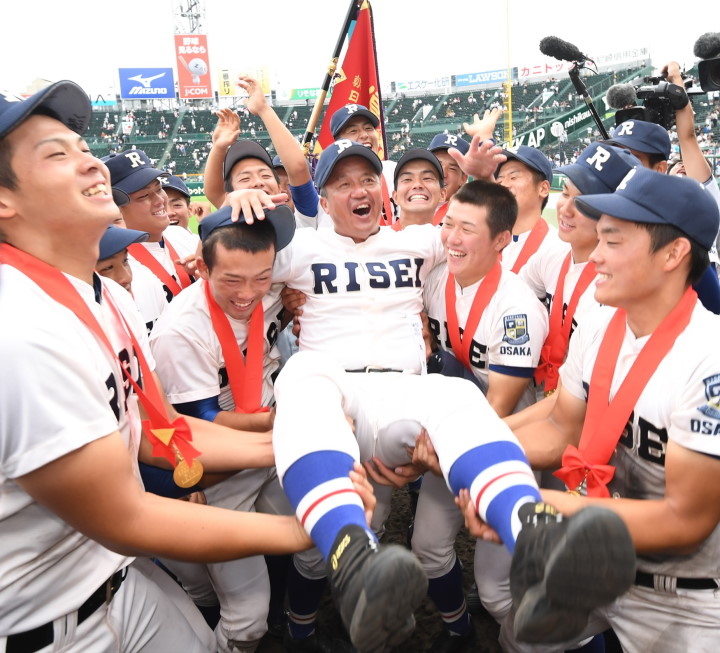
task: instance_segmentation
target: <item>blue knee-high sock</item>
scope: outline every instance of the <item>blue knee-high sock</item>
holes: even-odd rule
[[[476,447],[464,453],[452,464],[447,478],[455,496],[462,489],[469,489],[472,500],[481,517],[498,533],[508,550],[512,553],[520,526],[517,512],[520,506],[527,502],[541,501],[539,489],[521,446],[515,442],[499,440]]]
[[[451,570],[442,576],[429,579],[428,594],[435,604],[448,630],[461,635],[465,634],[470,629],[470,616],[466,605],[463,587],[462,568],[457,557]]]
[[[288,617],[288,625],[292,637],[298,639],[309,637],[315,630],[317,613],[327,582],[325,578],[317,579],[309,579],[303,576],[292,563],[289,570],[287,591],[289,612]]]
[[[376,537],[367,526],[363,504],[348,475],[353,466],[354,460],[350,455],[339,451],[325,450],[307,454],[293,463],[283,475],[282,484],[286,494],[298,517],[312,538],[326,561],[329,556],[331,548],[339,532],[348,525],[357,525],[366,530],[370,537],[376,541]]]

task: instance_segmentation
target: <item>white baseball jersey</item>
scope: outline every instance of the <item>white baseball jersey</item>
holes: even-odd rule
[[[561,267],[569,251],[561,249],[553,249],[539,252],[529,260],[527,264],[521,269],[518,275],[532,290],[537,297],[546,305],[548,312],[552,310],[553,301],[556,293]],[[579,279],[588,262],[574,263],[572,259],[565,277],[562,296],[563,300],[563,317],[567,311],[567,307]],[[571,329],[571,335],[584,315],[599,305],[594,297],[595,287],[594,279],[580,297],[575,312]]]
[[[127,445],[137,475],[137,452],[140,433],[140,418],[136,396],[123,377],[118,362],[70,310],[56,302],[14,267],[0,265],[0,314],[13,318],[0,320],[0,357],[3,362],[3,381],[0,385],[0,545],[0,634],[25,632],[75,610],[113,573],[127,565],[132,559],[115,553],[83,535],[33,500],[14,480],[94,441],[119,430]],[[96,288],[72,277],[68,277],[98,319],[118,355],[138,380],[138,366],[129,337],[105,301],[97,303],[95,293],[104,285],[134,331],[152,370],[154,363],[148,348],[145,329],[129,294],[115,282],[95,276]]]
[[[156,361],[158,374],[170,403],[184,403],[219,396],[219,403],[222,410],[232,411],[235,407],[220,343],[212,325],[205,293],[205,281],[201,280],[193,284],[177,296],[164,312],[156,324],[150,338],[150,345]],[[264,335],[263,405],[269,405],[272,400],[272,377],[279,365],[279,353],[275,345],[280,329],[280,319],[283,308],[280,299],[281,285],[275,284],[263,299],[265,323]],[[248,321],[234,319],[227,316],[241,351],[247,347]]]
[[[543,305],[517,276],[508,270],[503,270],[498,287],[483,313],[476,331],[472,336],[470,351],[470,365],[484,392],[487,393],[489,371],[530,378],[539,361],[541,350],[548,331],[548,315]],[[448,330],[445,297],[445,287],[448,276],[447,265],[438,266],[430,275],[424,289],[424,299],[431,331],[435,334],[442,349],[452,351]],[[456,310],[460,329],[464,329],[477,291],[483,279],[463,289],[455,282]],[[534,403],[534,385],[531,381],[517,404],[516,411]]]
[[[665,456],[667,441],[671,440],[688,449],[716,457],[720,457],[720,403],[720,352],[712,346],[701,346],[720,331],[720,318],[704,309],[698,300],[688,326],[678,337],[669,353],[664,358],[640,395],[630,420],[610,461],[617,468],[609,487],[613,495],[634,499],[659,499],[665,495]],[[602,338],[615,309],[601,306],[585,318],[571,340],[568,356],[560,371],[563,385],[575,397],[586,400],[586,392]],[[695,553],[684,555],[638,555],[638,568],[646,572],[681,577],[720,578],[720,524]],[[649,336],[636,338],[627,327],[610,392],[611,400]]]
[[[510,242],[502,251],[502,257],[501,262],[504,269],[511,270],[518,258],[531,232],[531,230],[517,235],[513,234]],[[528,264],[536,256],[543,255],[548,251],[559,249],[567,252],[570,248],[569,244],[565,243],[559,239],[557,229],[550,225],[547,233],[536,252],[528,259]]]
[[[134,297],[149,333],[167,305],[172,301],[173,295],[169,288],[148,268],[129,254],[128,260],[133,273],[132,291]],[[196,250],[198,237],[179,227],[168,227],[163,235],[167,236],[168,230],[175,229],[171,236],[171,243],[180,258],[193,254]],[[145,247],[170,275],[179,283],[173,259],[164,243],[156,242],[145,242],[140,244]],[[187,235],[177,239],[178,230],[184,231]],[[164,296],[164,302],[160,300]]]
[[[183,258],[196,253],[200,240],[199,236],[184,228],[178,225],[169,225],[163,233],[163,238],[169,241],[177,253],[179,257]]]
[[[423,309],[422,286],[429,273],[445,256],[437,229],[430,225],[410,227],[400,232],[382,228],[361,244],[337,234],[334,229],[298,230],[289,246],[278,252],[273,270],[273,280],[301,290],[308,297],[301,317],[300,350],[324,352],[332,356],[346,370],[358,369],[370,365],[419,373],[425,368],[425,354],[420,313]]]

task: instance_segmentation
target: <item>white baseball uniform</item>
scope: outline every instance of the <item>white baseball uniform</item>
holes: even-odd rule
[[[71,527],[27,495],[15,480],[110,433],[120,430],[139,481],[136,460],[141,426],[136,396],[123,377],[119,363],[71,311],[57,303],[18,270],[6,265],[0,267],[0,311],[14,318],[0,321],[0,344],[5,382],[0,385],[0,528],[3,544],[0,548],[0,645],[4,649],[2,637],[31,630],[48,623],[55,623],[55,646],[65,645],[67,651],[87,651],[90,641],[97,643],[96,650],[125,649],[148,627],[147,642],[156,649],[185,640],[186,650],[207,651],[209,629],[196,631],[147,579],[133,569],[111,604],[104,604],[78,627],[76,610],[112,573],[127,566],[133,560],[112,552]],[[103,285],[126,317],[152,368],[153,362],[142,321],[128,293],[113,281],[95,276],[95,287],[68,276],[104,329],[120,360],[127,364],[135,380],[140,376],[129,336],[105,301],[95,300]],[[149,626],[143,615],[145,598],[159,602],[158,610],[172,622]]]
[[[531,230],[517,235],[513,234],[511,241],[503,250],[501,262],[504,268],[508,270],[512,269],[520,254],[531,232]],[[532,260],[535,256],[542,255],[549,250],[561,249],[566,252],[569,251],[570,246],[559,239],[557,229],[549,225],[549,230],[537,249],[535,253],[530,256],[528,262]]]
[[[211,321],[205,291],[206,281],[200,280],[177,295],[158,320],[150,338],[150,345],[157,362],[157,372],[170,402],[176,404],[218,397],[221,410],[233,411],[235,407],[221,346]],[[165,564],[180,578],[191,597],[200,604],[207,601],[209,579],[221,605],[221,621],[216,631],[220,651],[232,651],[232,641],[247,643],[258,642],[266,631],[270,589],[265,560],[261,555],[238,560],[204,565],[164,560]],[[278,482],[274,468],[243,470],[204,491],[208,504],[234,510],[266,512],[272,514],[294,514]],[[283,308],[280,299],[281,284],[275,284],[262,300],[265,320],[263,345],[264,353],[262,403],[267,406],[273,402],[272,378],[279,366],[279,353],[275,344],[278,336]],[[317,551],[296,556],[296,564],[307,577],[324,577],[324,569]],[[247,347],[248,322],[227,317],[241,351]]]
[[[472,340],[470,352],[470,364],[483,392],[487,393],[489,370],[531,379],[517,406],[517,411],[535,402],[533,375],[548,328],[547,312],[529,288],[512,272],[503,269],[497,290],[484,311]],[[455,540],[463,521],[462,515],[457,509],[452,494],[442,480],[426,473],[420,492],[415,518],[412,545],[429,578],[437,578],[448,573],[455,563]],[[445,290],[448,272],[444,263],[431,272],[424,288],[424,300],[428,315],[430,330],[435,334],[442,349],[452,351],[447,325]],[[455,282],[456,310],[460,329],[464,330],[475,295],[482,280],[463,289]]]
[[[613,496],[650,500],[663,498],[665,489],[665,450],[669,440],[689,450],[720,458],[720,409],[717,404],[720,391],[720,354],[715,348],[699,346],[720,329],[720,318],[709,312],[698,302],[692,314],[690,323],[677,339],[641,393],[630,420],[610,461],[617,468],[608,488]],[[695,552],[683,554],[638,555],[638,570],[655,575],[656,590],[637,586],[599,613],[614,629],[625,651],[714,651],[720,624],[720,584],[713,590],[674,589],[673,578],[719,579],[720,575],[720,525],[718,525]],[[566,363],[561,369],[562,386],[574,396],[584,400],[601,341],[614,311],[601,307],[582,323],[573,337]],[[610,391],[611,399],[649,336],[637,339],[627,327]]]

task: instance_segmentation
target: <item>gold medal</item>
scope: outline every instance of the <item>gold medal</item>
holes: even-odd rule
[[[203,475],[203,467],[198,459],[193,460],[192,465],[188,465],[184,459],[179,461],[173,473],[173,479],[176,485],[183,488],[189,488],[194,486],[199,483]]]
[[[171,442],[171,445],[176,455],[177,463],[173,475],[173,479],[176,485],[183,488],[189,488],[199,483],[203,475],[203,468],[202,464],[198,459],[194,459],[191,466],[188,464],[175,444]]]

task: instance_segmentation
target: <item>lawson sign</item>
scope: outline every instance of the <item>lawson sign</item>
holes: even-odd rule
[[[508,81],[508,69],[496,70],[457,75],[455,78],[455,86],[459,87],[466,86],[477,86],[489,84],[500,84]],[[515,71],[513,71],[513,77],[515,77]]]
[[[171,98],[175,98],[175,88],[173,68],[119,68],[121,98],[128,99]]]

